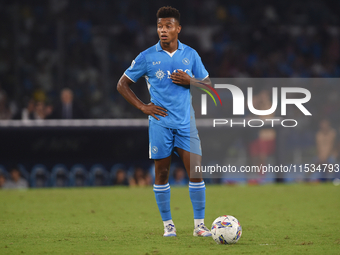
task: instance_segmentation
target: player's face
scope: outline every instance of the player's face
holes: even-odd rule
[[[159,18],[157,22],[157,31],[159,38],[162,43],[169,43],[175,41],[177,41],[179,32],[181,31],[181,27],[178,22],[175,18]]]

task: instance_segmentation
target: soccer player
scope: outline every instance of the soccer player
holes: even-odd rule
[[[181,30],[179,10],[171,7],[161,7],[157,13],[157,31],[160,41],[155,45],[140,53],[121,77],[116,88],[128,102],[149,116],[149,157],[155,161],[155,183],[153,188],[156,200],[164,225],[164,236],[176,236],[176,229],[170,212],[170,186],[168,182],[171,160],[171,155],[173,151],[178,154],[183,162],[190,179],[189,186],[189,192],[194,214],[194,236],[211,236],[209,229],[204,225],[205,207],[205,184],[202,178],[190,178],[190,169],[193,170],[195,165],[201,166],[201,150],[200,141],[196,127],[194,113],[191,102],[190,83],[203,80],[209,82],[208,73],[196,51],[178,40],[178,35]],[[143,76],[145,77],[151,97],[151,102],[147,104],[143,103],[131,90],[130,85]]]

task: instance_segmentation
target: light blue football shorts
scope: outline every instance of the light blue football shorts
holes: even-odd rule
[[[178,129],[173,129],[164,127],[159,125],[153,121],[149,121],[149,159],[160,159],[165,158],[171,155],[173,151],[178,156],[177,152],[173,150],[176,148],[176,147],[195,154],[202,155],[200,139],[198,133],[196,126],[192,125],[190,128]]]

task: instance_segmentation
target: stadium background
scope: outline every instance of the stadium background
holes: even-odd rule
[[[0,46],[0,134],[1,139],[0,160],[1,168],[4,173],[17,164],[25,177],[33,184],[37,177],[31,173],[39,173],[39,185],[68,185],[69,173],[81,165],[85,172],[91,172],[87,185],[104,185],[112,184],[118,168],[124,163],[124,168],[131,176],[137,167],[147,173],[153,164],[148,158],[147,128],[140,119],[147,119],[142,113],[128,104],[116,91],[117,81],[137,54],[157,42],[155,23],[155,14],[158,8],[169,3],[165,1],[107,1],[103,0],[73,1],[62,0],[40,1],[8,1],[0,2],[1,41]],[[199,53],[211,77],[312,77],[335,78],[340,77],[339,1],[306,1],[211,1],[196,0],[192,1],[171,1],[171,5],[180,10],[183,29],[179,37],[182,42],[195,48]],[[290,155],[284,163],[307,163],[318,162],[317,153],[316,134],[323,119],[328,119],[338,135],[340,125],[340,110],[339,88],[334,86],[326,87],[310,87],[311,94],[319,97],[319,104],[314,106],[313,116],[308,122],[284,135],[285,139],[276,141],[275,147],[266,160],[275,163],[278,148]],[[40,120],[35,120],[33,126],[27,127],[27,122],[18,123],[22,112],[33,98],[35,102],[33,111],[37,119],[51,119],[50,113],[58,106],[60,91],[66,87],[70,88],[83,114],[82,119],[89,120],[76,127],[70,121],[60,127],[61,120],[47,126]],[[236,139],[229,144],[227,158],[234,162],[241,158],[248,163],[249,146]],[[132,89],[146,103],[149,98],[147,88],[144,80],[140,79]],[[339,139],[336,138],[331,162],[338,162]],[[111,121],[98,124],[103,118]],[[54,179],[43,175],[53,173]],[[123,123],[121,119],[128,119],[132,121]]]

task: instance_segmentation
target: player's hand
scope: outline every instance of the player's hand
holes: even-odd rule
[[[155,105],[151,101],[151,103],[142,106],[141,109],[142,112],[153,117],[157,120],[159,120],[159,118],[155,116],[156,114],[160,116],[164,117],[168,115],[166,112],[167,112],[167,110],[159,106]]]
[[[170,76],[171,80],[172,78],[173,83],[183,85],[190,85],[190,80],[191,78],[187,73],[180,70],[177,70],[177,72],[173,72]]]

